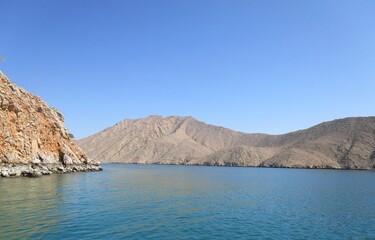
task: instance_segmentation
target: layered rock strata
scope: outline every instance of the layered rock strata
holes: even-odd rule
[[[54,166],[64,168],[61,172],[70,172],[71,166],[80,166],[79,169],[95,170],[99,170],[98,162],[93,161],[72,141],[71,136],[68,131],[64,126],[64,117],[59,111],[49,106],[40,98],[27,92],[10,81],[4,74],[0,72],[0,169],[1,175],[13,175],[11,168],[18,168],[18,166],[29,166],[34,169],[50,166]],[[29,175],[22,172],[28,172],[22,167],[21,174],[22,175]],[[57,172],[50,168],[49,173]],[[16,175],[20,175],[18,171]],[[46,174],[49,171],[45,170]]]

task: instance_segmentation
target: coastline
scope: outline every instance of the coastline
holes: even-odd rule
[[[84,172],[103,171],[102,167],[97,164],[73,164],[65,165],[61,163],[47,164],[35,164],[29,163],[31,164],[7,163],[0,163],[0,177],[10,178],[15,177],[40,177],[44,175],[56,174],[69,173],[80,172]]]
[[[231,164],[233,165],[227,164],[196,164],[198,163],[190,164],[166,163],[159,163],[157,162],[153,163],[125,162],[101,162],[102,165],[108,164],[112,164],[137,165],[159,165],[180,166],[193,166],[214,167],[219,167],[252,168],[269,168],[290,169],[301,169],[322,170],[338,170],[343,171],[347,170],[366,171],[375,171],[375,168],[349,168],[343,167],[339,168],[330,166],[295,166],[273,165],[239,165]]]

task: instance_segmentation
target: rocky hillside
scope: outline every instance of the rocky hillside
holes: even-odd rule
[[[70,171],[66,166],[71,165],[80,165],[80,169],[84,170],[83,166],[90,166],[93,162],[85,154],[71,139],[67,130],[64,126],[64,119],[62,114],[55,109],[50,107],[42,100],[38,97],[33,95],[18,87],[8,79],[4,74],[0,72],[0,165],[1,175],[13,175],[9,164],[33,164],[37,165],[48,164],[61,164],[61,171]],[[30,165],[30,168],[36,169],[36,166]],[[91,167],[89,168],[94,170],[97,168]],[[45,170],[46,174],[50,171]],[[15,174],[20,175],[17,171]]]
[[[282,167],[311,168],[362,169],[375,169],[375,117],[357,118],[349,118],[323,123],[308,129],[282,135],[248,134],[235,131],[221,127],[206,124],[191,117],[169,117],[151,116],[146,118],[133,120],[129,119],[124,120],[115,125],[87,138],[78,141],[78,145],[88,152],[89,157],[100,159],[105,162],[126,163],[187,164],[208,165],[247,166]]]

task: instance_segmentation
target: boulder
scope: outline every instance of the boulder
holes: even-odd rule
[[[1,171],[1,177],[10,177],[9,173],[6,171]]]
[[[40,159],[36,157],[36,159],[35,157],[32,161],[33,164],[40,164],[41,162],[41,160]]]
[[[46,154],[42,152],[41,152],[39,153],[38,154],[39,158],[41,159],[44,164],[48,164],[55,163],[57,162],[54,156],[55,155],[50,154]]]
[[[70,157],[66,154],[64,154],[63,159],[63,164],[65,165],[69,165],[73,164],[73,161],[71,157]]]
[[[42,175],[43,174],[39,171],[35,170],[36,171],[29,172],[28,177],[33,177],[31,178],[36,177],[34,178],[38,177],[41,177]]]

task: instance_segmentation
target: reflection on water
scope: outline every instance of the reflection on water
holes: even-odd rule
[[[182,166],[122,165],[105,165],[104,172],[55,175],[38,178],[0,179],[0,239],[20,239],[24,238],[41,239],[89,239],[94,238],[111,239],[115,238],[138,239],[147,238],[170,239],[261,239],[266,238],[275,239],[321,239],[375,239],[375,172],[367,171],[347,171],[212,167]]]

